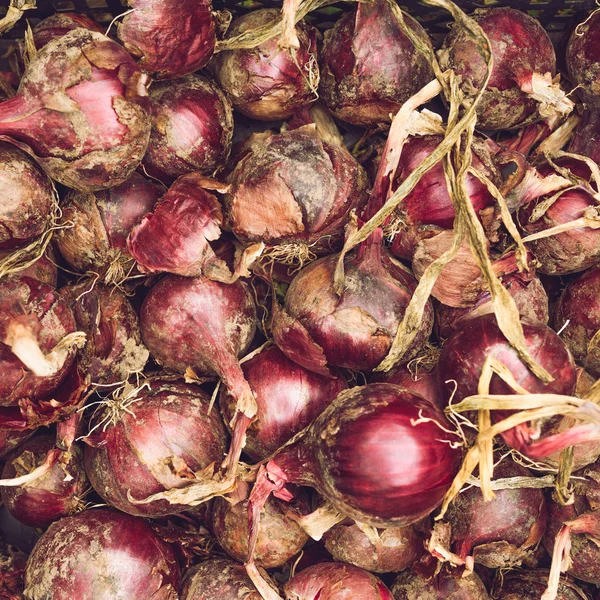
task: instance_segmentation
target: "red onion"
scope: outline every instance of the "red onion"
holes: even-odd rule
[[[247,430],[244,452],[256,461],[260,461],[273,453],[296,434],[311,423],[347,385],[341,374],[337,373],[330,378],[313,372],[290,360],[276,345],[264,349],[242,364],[243,373],[255,395],[258,408],[257,417]],[[235,410],[235,400],[228,392],[222,391],[219,401],[226,423],[233,418]]]
[[[581,120],[575,130],[567,151],[586,156],[600,164],[600,110],[592,106],[588,106],[581,116]]]
[[[147,147],[150,131],[146,85],[147,79],[128,53],[117,44],[101,34],[80,28],[52,41],[44,47],[26,69],[15,97],[0,103],[0,136],[32,155],[52,179],[72,188],[87,191],[107,188],[124,182],[139,164]]]
[[[320,61],[321,75],[319,91],[330,112],[339,119],[358,125],[375,125],[381,123],[389,123],[405,101],[415,94],[433,78],[432,70],[426,57],[418,51],[400,27],[397,18],[385,0],[377,0],[371,3],[358,4],[356,10],[342,16],[330,31],[326,32]],[[408,14],[403,13],[404,21],[425,46],[430,46],[429,37],[421,25]]]
[[[208,412],[210,399],[197,385],[158,379],[148,380],[136,389],[126,388],[123,393],[108,401],[92,421],[85,452],[86,471],[93,487],[105,500],[120,510],[137,516],[158,516],[178,513],[188,509],[185,505],[171,504],[165,500],[157,500],[147,503],[138,503],[154,494],[186,486],[195,480],[195,473],[223,460],[226,449],[226,437],[222,422],[216,411]]]
[[[147,180],[137,173],[133,173],[127,181],[108,190],[90,193],[69,192],[61,205],[62,211],[61,225],[67,225],[55,234],[58,248],[69,265],[80,272],[90,271],[99,274],[108,283],[120,283],[132,269],[134,262],[127,247],[127,237],[132,229],[152,208],[163,192],[161,188]]]
[[[2,600],[21,600],[23,597],[23,580],[25,568],[27,560],[27,555],[20,551],[16,551],[8,545],[7,549],[0,554],[0,592]]]
[[[546,569],[535,569],[533,570],[522,570],[508,571],[497,578],[497,585],[494,586],[493,597],[497,600],[539,600],[545,591],[549,573]],[[560,583],[556,600],[588,600],[589,596],[577,585],[569,578],[563,578]]]
[[[551,40],[539,21],[524,12],[509,8],[478,9],[472,16],[490,40],[493,60],[493,68],[489,82],[477,109],[479,127],[491,130],[520,128],[529,123],[571,112],[573,104],[552,80],[556,72],[556,57]],[[480,89],[486,74],[486,63],[477,48],[478,41],[461,28],[455,28],[446,38],[440,54],[441,67],[445,69],[451,68],[462,80],[462,85],[470,89]]]
[[[301,21],[294,28],[300,46],[290,51],[280,48],[281,36],[276,36],[251,49],[226,50],[217,54],[213,62],[215,77],[217,81],[230,98],[235,108],[243,114],[254,119],[269,121],[288,118],[300,109],[317,99],[316,88],[319,77],[317,62],[317,33],[314,28]],[[264,9],[254,11],[236,18],[228,29],[227,37],[230,38],[271,24],[280,18],[280,11],[275,9]]]
[[[322,563],[312,566],[295,575],[285,584],[284,589],[287,600],[345,600],[350,598],[364,600],[394,600],[392,594],[380,579],[368,572],[359,568],[341,563]]]
[[[600,42],[597,35],[600,24],[600,13],[594,12],[583,22],[577,26],[571,35],[566,51],[566,60],[570,79],[585,102],[592,105],[600,105]]]
[[[117,598],[134,598],[138,600],[176,600],[180,574],[173,548],[159,538],[144,520],[115,511],[104,509],[86,510],[74,516],[65,518],[51,525],[38,542],[29,557],[25,574],[25,586],[24,599],[29,600],[41,600],[46,597],[58,600],[113,600]]]
[[[27,276],[48,284],[54,288],[57,286],[58,270],[56,263],[56,256],[51,246],[48,246],[45,253],[31,265],[15,273],[16,276],[20,277]],[[9,256],[11,251],[0,251],[0,261]]]
[[[33,37],[36,50],[40,50],[51,41],[64,35],[77,28],[84,28],[91,31],[102,33],[105,31],[95,20],[83,14],[73,13],[64,13],[56,13],[44,19],[33,28]]]
[[[212,176],[222,169],[230,153],[233,130],[233,116],[230,102],[218,86],[211,81],[198,75],[191,75],[183,79],[167,83],[159,83],[152,86],[149,94],[152,111],[152,131],[147,151],[143,161],[143,165],[148,174],[164,182],[170,182],[180,176],[193,171]]]
[[[83,453],[78,446],[72,445],[68,454],[55,449],[55,435],[47,434],[34,437],[27,441],[17,450],[7,457],[2,473],[2,479],[6,480],[31,475],[37,469],[46,463],[50,466],[43,475],[19,486],[1,487],[2,501],[14,518],[26,525],[34,527],[45,527],[52,522],[80,511],[83,507],[82,497],[87,487],[83,461]]]
[[[180,600],[213,600],[217,598],[221,600],[261,600],[262,596],[257,591],[242,565],[226,559],[217,558],[203,562],[188,569],[184,574],[180,596]]]
[[[16,429],[1,427],[0,425],[0,457],[4,457],[4,456],[24,443],[27,439],[33,435],[34,431],[23,429]]]

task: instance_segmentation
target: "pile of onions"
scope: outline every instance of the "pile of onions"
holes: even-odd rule
[[[170,545],[162,541],[144,520],[117,511],[104,509],[92,509],[61,520],[51,525],[35,546],[28,560],[25,575],[25,600],[35,600],[56,597],[85,599],[83,598],[133,598],[137,600],[176,599],[180,580],[180,572],[175,553]]]
[[[600,102],[600,44],[597,33],[600,26],[600,13],[595,12],[575,28],[569,40],[566,51],[567,66],[570,78],[577,91],[587,104],[599,106]]]
[[[326,34],[320,60],[321,76],[319,92],[328,109],[335,117],[353,124],[366,126],[389,123],[405,101],[416,93],[433,78],[432,70],[426,57],[418,51],[399,25],[397,18],[386,0],[377,0],[370,3],[360,3],[354,11],[344,14]],[[408,14],[402,13],[405,22],[425,47],[432,47],[429,37],[421,25]]]
[[[180,595],[180,600],[213,600],[217,598],[221,600],[261,600],[262,596],[257,591],[242,565],[230,560],[219,558],[215,558],[196,565],[188,569],[184,574]]]
[[[546,588],[549,572],[544,569],[529,570],[531,571],[522,570],[508,571],[498,578],[493,591],[493,597],[498,600],[539,600],[542,596]],[[556,600],[589,600],[589,595],[569,578],[562,578],[559,585]]]
[[[185,505],[170,504],[167,500],[155,500],[143,503],[148,497],[175,488],[184,487],[195,480],[195,473],[221,462],[226,450],[226,436],[223,424],[217,412],[208,410],[210,399],[197,385],[159,379],[149,379],[137,389],[128,389],[105,404],[96,414],[90,425],[90,434],[83,439],[86,443],[85,458],[86,472],[93,487],[105,500],[117,508],[132,515],[157,516],[179,513],[187,509]]]
[[[222,169],[228,158],[231,148],[233,129],[233,116],[230,102],[218,86],[211,81],[199,75],[192,75],[170,83],[158,83],[152,86],[149,94],[152,113],[152,130],[148,147],[143,160],[143,166],[149,175],[166,183],[193,171],[212,176]]]
[[[226,50],[217,54],[212,64],[216,80],[230,98],[235,108],[243,114],[254,119],[269,121],[288,118],[317,99],[316,90],[319,79],[319,70],[317,64],[317,33],[316,29],[301,21],[294,27],[299,47],[288,50],[280,47],[282,36],[276,36],[251,49]],[[271,24],[280,19],[280,11],[273,9],[263,9],[254,11],[236,18],[227,31],[227,39],[245,34],[251,36],[253,30]]]
[[[129,53],[140,58],[139,65],[157,79],[174,79],[191,73],[205,66],[213,53],[216,40],[214,15],[211,0],[127,0],[132,8],[118,25],[117,35]]]
[[[48,43],[28,66],[22,78],[17,96],[0,103],[0,135],[33,156],[48,175],[60,183],[82,191],[93,191],[117,185],[128,178],[141,161],[147,146],[151,128],[146,86],[148,79],[125,50],[116,43],[99,33],[80,28]]]

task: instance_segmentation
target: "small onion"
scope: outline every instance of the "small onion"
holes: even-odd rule
[[[600,27],[600,13],[594,12],[587,19],[576,27],[571,35],[567,46],[566,55],[567,66],[570,79],[585,102],[592,105],[600,105],[600,43],[597,32]]]
[[[242,565],[228,559],[215,558],[201,563],[190,568],[184,573],[180,595],[180,600],[229,600],[261,600],[262,596],[257,591]]]

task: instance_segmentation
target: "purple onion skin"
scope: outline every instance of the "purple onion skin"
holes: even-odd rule
[[[452,550],[463,559],[473,555],[475,561],[489,568],[506,568],[519,566],[541,541],[546,525],[546,505],[543,490],[528,488],[497,490],[493,500],[484,502],[480,488],[470,488],[459,495],[450,507],[446,517],[452,528]],[[494,469],[495,479],[515,477],[531,477],[531,473],[525,468],[513,462],[509,457],[500,462]]]
[[[568,147],[569,152],[583,155],[588,157],[600,164],[600,109],[588,105],[581,116],[581,120],[574,132]]]
[[[71,13],[56,13],[44,19],[33,28],[34,40],[35,46],[38,51],[53,40],[62,36],[77,28],[83,28],[104,34],[105,30],[96,21],[83,14]]]
[[[392,594],[380,579],[363,569],[342,563],[320,563],[307,568],[294,576],[284,585],[285,600],[394,600]]]
[[[82,496],[86,490],[87,484],[83,462],[83,454],[78,445],[72,445],[67,459],[66,455],[60,456],[45,476],[25,486],[0,488],[3,503],[14,518],[26,525],[33,527],[44,527],[57,520],[78,512],[82,507]],[[7,457],[2,473],[2,479],[8,479],[27,474],[28,470],[40,466],[46,458],[48,452],[55,448],[55,435],[48,434],[34,437],[27,441],[17,450]]]
[[[50,222],[55,201],[52,183],[44,173],[28,155],[8,143],[0,142],[0,187],[3,199],[0,208],[0,250],[22,246],[41,234]]]
[[[116,288],[89,281],[84,281],[77,284],[68,284],[58,292],[72,307],[78,330],[86,333],[86,343],[79,353],[77,366],[92,383],[113,384],[127,380],[131,373],[142,371],[150,355],[142,342],[138,317],[125,294]]]
[[[233,115],[230,101],[215,83],[199,75],[190,75],[182,79],[167,83],[158,83],[152,86],[149,94],[152,112],[152,131],[147,151],[142,162],[147,173],[163,182],[168,183],[187,173],[196,172],[211,176],[220,171],[227,160],[231,149],[233,130]]]
[[[300,46],[295,51],[295,61],[288,50],[278,50],[279,35],[252,49],[246,50],[241,49],[221,52],[217,54],[213,62],[215,77],[220,86],[228,95],[236,109],[243,114],[256,120],[269,121],[288,118],[304,107],[310,105],[317,97],[309,81],[318,81],[317,50],[317,34],[316,29],[301,21],[295,28]],[[276,9],[265,9],[254,11],[236,18],[228,29],[227,37],[233,37],[242,33],[268,24],[280,18],[280,12]]]
[[[155,600],[177,600],[180,577],[180,572],[174,550],[170,545],[162,541],[144,520],[112,510],[104,509],[93,509],[63,519],[51,526],[38,541],[29,558],[26,569],[24,599],[29,600],[114,600],[118,599]]]
[[[16,449],[20,446],[33,435],[34,431],[30,430],[14,429],[10,428],[0,427],[0,459],[12,451]]]
[[[326,377],[313,372],[290,360],[277,346],[272,345],[242,364],[243,373],[255,394],[258,407],[257,418],[250,425],[246,433],[246,444],[243,451],[255,461],[259,461],[268,457],[296,434],[310,424],[335,398],[347,385],[340,373],[335,373],[333,377]],[[225,389],[218,399],[226,423],[230,423],[235,411],[235,400]]]
[[[261,600],[261,596],[252,583],[243,566],[231,560],[217,558],[206,561],[189,568],[184,574],[180,595],[180,600],[213,600],[217,598],[221,600]]]
[[[20,277],[26,276],[48,284],[54,288],[57,286],[58,274],[58,269],[55,262],[57,257],[50,247],[49,247],[45,253],[34,263],[16,274]],[[4,253],[0,252],[0,256],[6,256],[9,252]]]
[[[216,41],[214,17],[211,0],[128,0],[128,5],[134,10],[118,24],[117,34],[127,50],[134,56],[140,58],[139,65],[155,79],[174,79],[191,73],[205,66],[213,53]]]
[[[574,30],[567,45],[566,58],[569,75],[572,82],[577,88],[577,92],[587,104],[600,106],[600,42],[597,33],[600,27],[600,13],[594,13]]]
[[[117,508],[132,515],[154,517],[178,513],[187,510],[187,506],[171,504],[165,499],[144,504],[134,503],[128,499],[128,491],[134,500],[143,500],[153,494],[184,485],[198,472],[213,463],[220,463],[226,451],[226,436],[223,424],[216,410],[208,412],[210,398],[196,385],[163,380],[159,379],[149,381],[150,389],[142,388],[137,394],[138,402],[134,402],[119,414],[117,422],[113,421],[88,438],[85,453],[86,472],[93,487],[105,500]]]
[[[36,336],[42,352],[48,353],[68,334],[76,331],[76,325],[72,310],[51,286],[28,277],[22,277],[0,281],[0,340],[4,340],[11,324],[18,323],[24,325],[33,331]],[[71,350],[62,367],[53,375],[42,377],[33,375],[4,342],[0,342],[0,406],[14,406],[22,399],[39,400],[56,389],[66,376],[75,358],[75,351]]]
[[[102,34],[79,28],[47,44],[28,66],[22,78],[17,95],[0,104],[0,134],[5,141],[9,141],[34,157],[48,175],[63,185],[83,191],[90,191],[112,187],[125,181],[141,161],[147,146],[151,127],[146,87],[148,79],[123,48]]]
[[[539,600],[547,588],[549,571],[544,569],[509,571],[498,578],[493,591],[493,597],[497,600]],[[567,576],[561,574],[556,600],[588,600],[589,596]]]
[[[513,129],[541,119],[537,111],[539,105],[521,90],[521,85],[531,82],[532,73],[544,74],[548,72],[554,77],[556,70],[556,57],[551,40],[539,21],[524,12],[509,8],[494,8],[477,11],[472,16],[487,35],[491,43],[494,64],[487,88],[477,109],[479,127],[490,130]],[[476,42],[458,27],[446,36],[440,56],[442,68],[453,68],[455,73],[462,78],[463,84],[474,89],[479,89],[484,81],[486,70],[485,62],[476,48]]]
[[[394,15],[384,0],[378,0],[372,3],[359,5],[356,10],[341,17],[332,29],[325,34],[325,41],[320,59],[321,77],[319,91],[330,112],[339,119],[358,125],[367,126],[391,122],[391,118],[408,98],[416,93],[434,77],[426,57],[416,50],[412,43],[401,30]],[[409,15],[404,13],[404,21],[425,45],[431,46],[428,35],[419,23]]]

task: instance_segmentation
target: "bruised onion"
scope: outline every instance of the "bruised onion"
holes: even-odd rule
[[[169,182],[192,171],[212,176],[222,169],[230,153],[233,130],[233,116],[230,102],[218,86],[211,81],[199,75],[191,75],[182,79],[167,83],[158,83],[152,86],[149,94],[152,112],[152,131],[147,151],[142,162],[147,173],[163,182]]]
[[[566,58],[569,75],[578,92],[586,103],[593,105],[600,105],[600,43],[597,32],[600,27],[600,13],[594,12],[584,21],[575,28],[569,40],[566,51]]]
[[[93,487],[107,502],[126,513],[142,516],[157,516],[180,513],[188,508],[184,505],[171,504],[161,499],[143,503],[150,495],[185,486],[195,479],[195,473],[222,461],[226,448],[226,438],[223,424],[216,411],[209,412],[210,399],[197,385],[158,379],[149,380],[137,389],[127,389],[105,404],[92,420],[90,433],[86,438],[85,463],[88,477]]]
[[[156,534],[144,520],[117,511],[104,509],[93,509],[63,519],[51,525],[37,543],[28,560],[25,575],[25,586],[24,599],[29,600],[40,600],[51,598],[58,600],[113,600],[121,598],[176,600],[179,586],[180,573],[174,550]]]
[[[546,588],[549,572],[544,569],[536,569],[532,570],[517,570],[505,572],[498,578],[494,586],[493,597],[497,600],[539,600],[542,596]],[[589,596],[572,579],[563,577],[559,583],[558,594],[555,600],[588,600]]]
[[[180,596],[180,600],[213,600],[217,598],[221,600],[261,600],[261,596],[254,586],[242,565],[230,560],[219,558],[215,558],[190,567],[184,574]]]
[[[385,0],[378,0],[368,3],[360,3],[354,11],[344,14],[331,29],[325,33],[325,40],[320,60],[321,76],[319,92],[329,111],[339,119],[358,125],[373,125],[390,122],[405,101],[415,94],[433,78],[432,70],[426,56],[418,51],[400,27],[396,16]],[[425,47],[432,47],[429,37],[421,25],[408,14],[403,13],[405,23]]]

